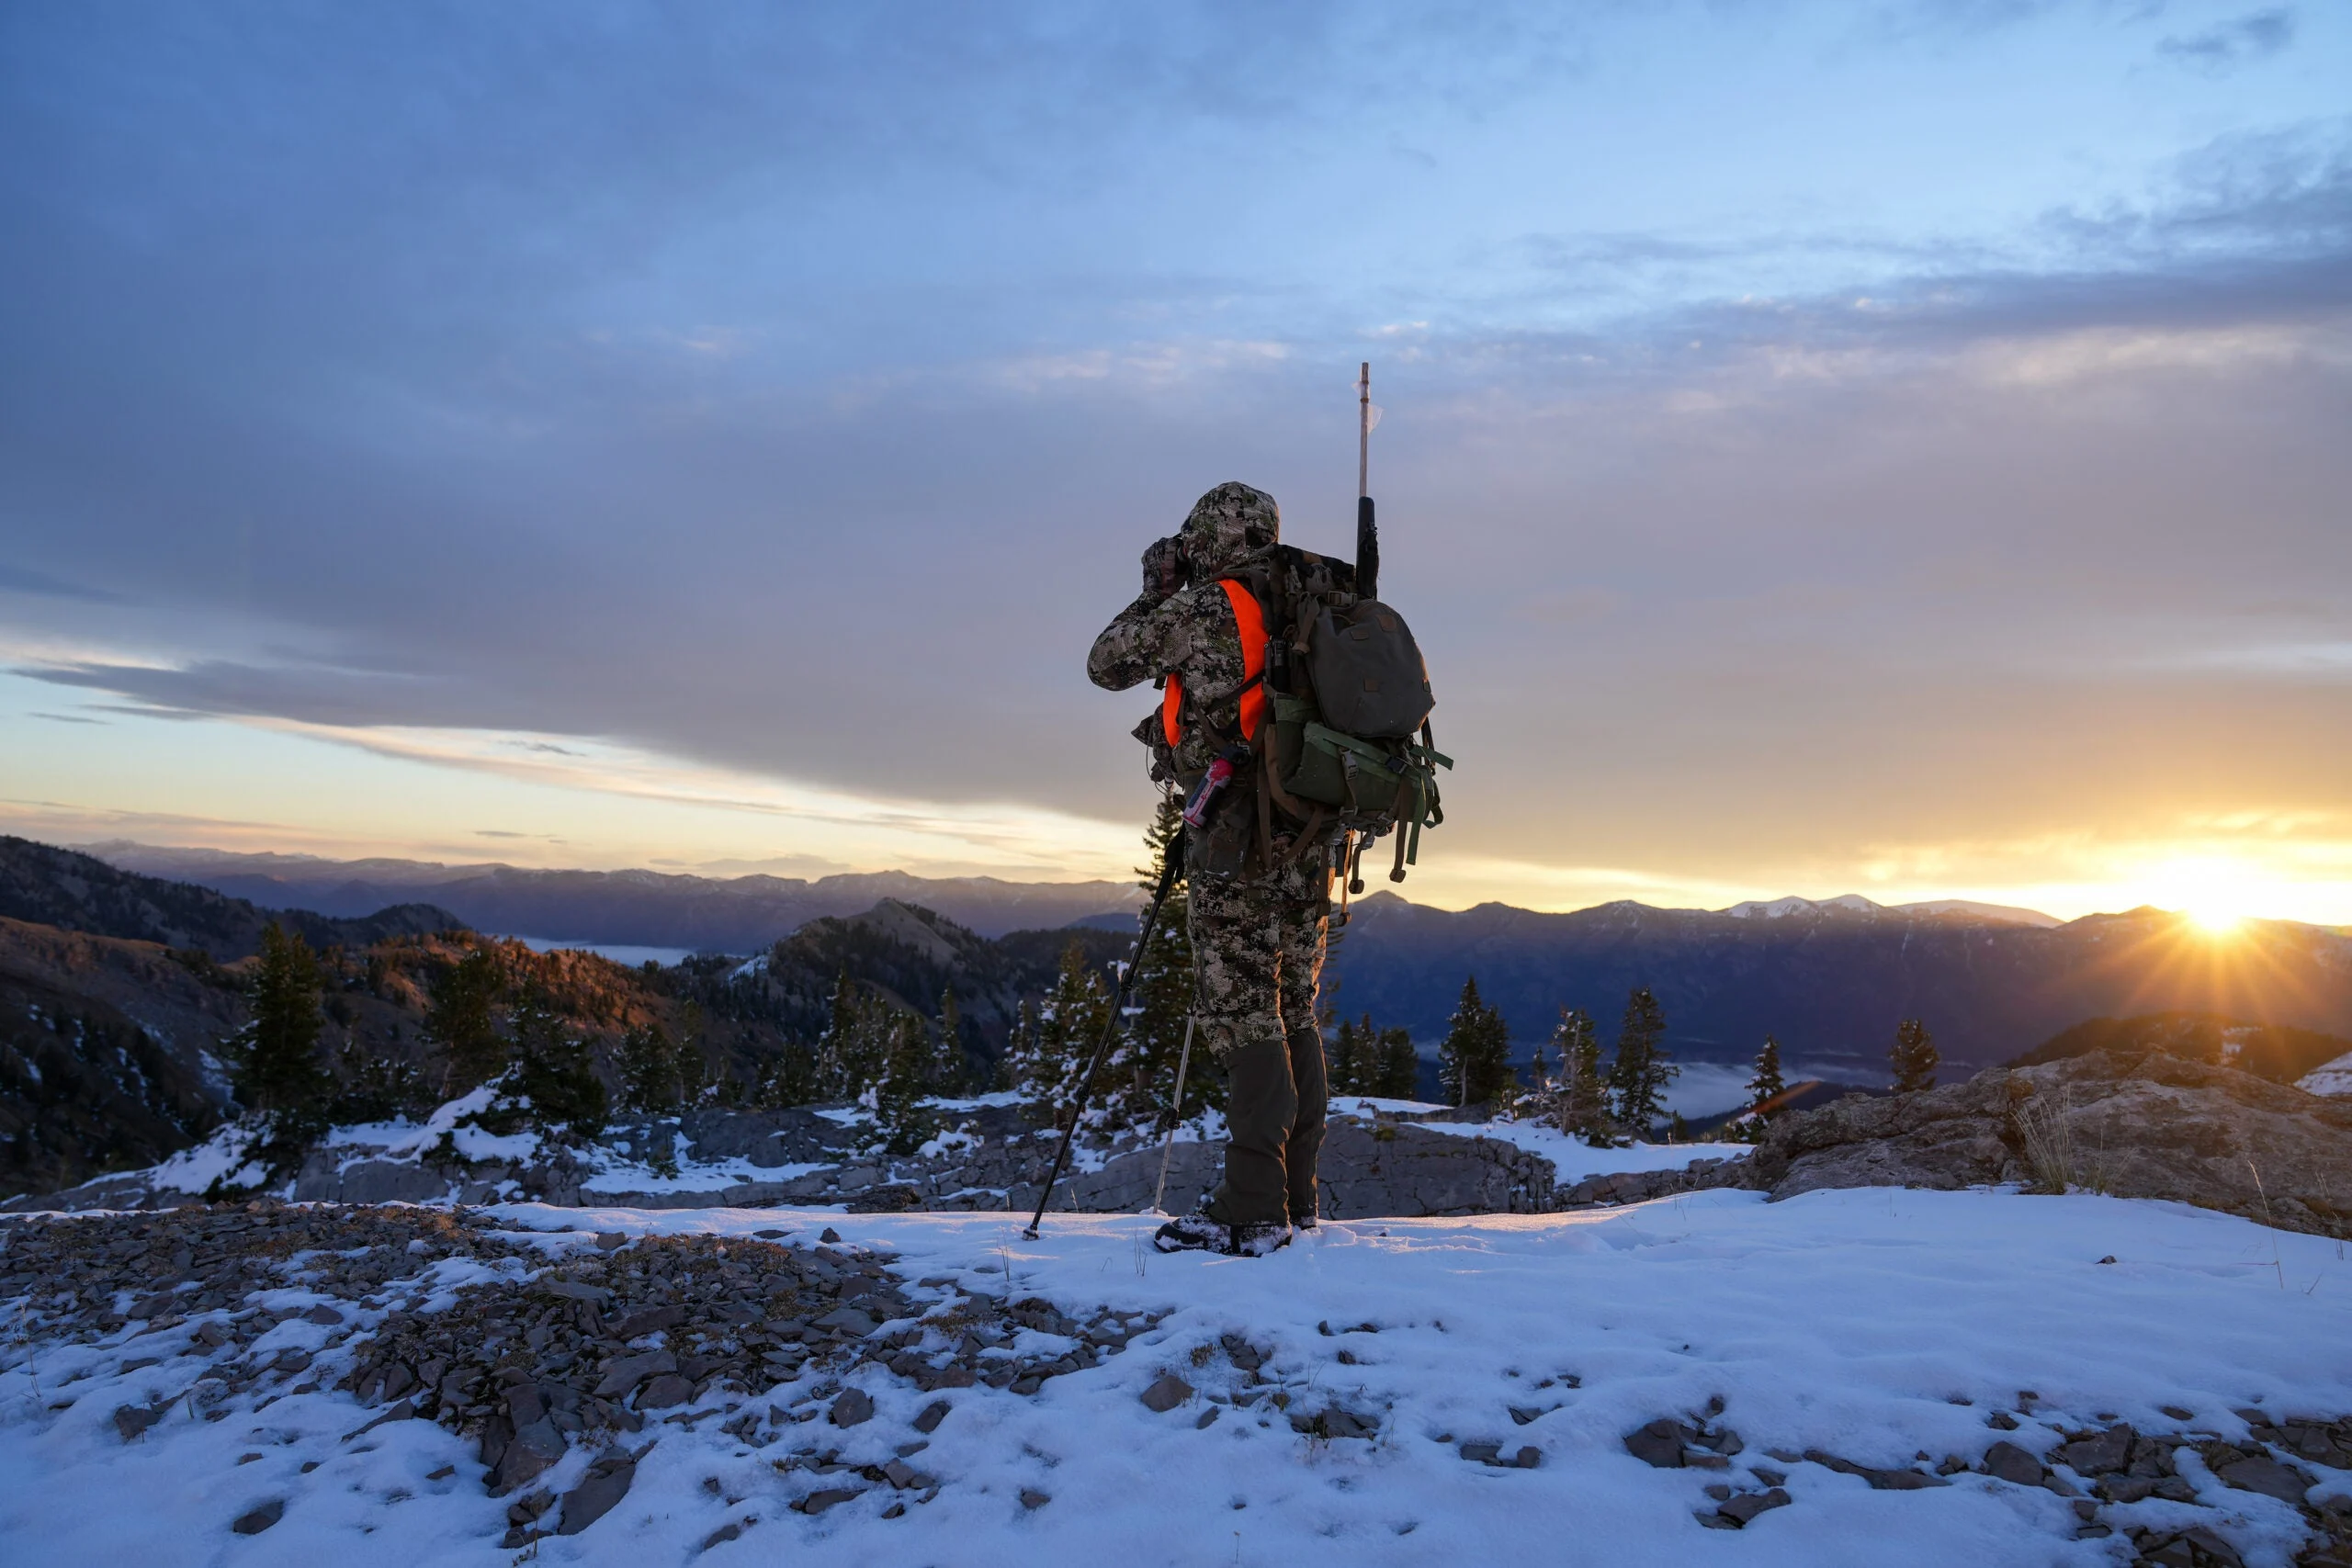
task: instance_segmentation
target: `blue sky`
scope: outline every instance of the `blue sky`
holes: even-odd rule
[[[2352,10],[2340,6],[1982,4],[1903,6],[889,7],[15,5],[0,21],[0,819],[36,835],[571,863],[1118,874],[1150,797],[1125,729],[1143,705],[1085,685],[1084,646],[1130,593],[1136,555],[1211,483],[1241,477],[1277,494],[1295,541],[1344,548],[1353,486],[1353,366],[1374,360],[1390,589],[1430,648],[1445,742],[1464,762],[1419,894],[1441,901],[1717,903],[1783,893],[1991,897],[2061,911],[2196,897],[2351,922],[2352,457]]]

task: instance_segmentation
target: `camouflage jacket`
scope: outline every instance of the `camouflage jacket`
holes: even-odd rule
[[[1239,739],[1238,690],[1245,678],[1243,651],[1231,604],[1217,581],[1220,575],[1279,538],[1279,510],[1272,496],[1234,481],[1207,491],[1193,507],[1179,535],[1191,581],[1172,591],[1153,580],[1153,552],[1146,552],[1146,591],[1101,633],[1089,654],[1090,680],[1106,690],[1122,691],[1174,674],[1182,683],[1182,738],[1170,758],[1176,777],[1189,785],[1226,747]],[[1136,729],[1139,739],[1157,739],[1161,720],[1157,709]]]
[[[1121,691],[1170,675],[1180,677],[1184,694],[1180,742],[1169,751],[1175,776],[1188,784],[1204,771],[1224,748],[1238,739],[1238,697],[1233,694],[1244,681],[1244,656],[1231,605],[1217,581],[1193,582],[1164,599],[1148,591],[1121,613],[1096,639],[1089,657],[1089,678],[1105,690]],[[1156,705],[1137,728],[1138,738],[1158,739],[1163,720]]]
[[[1171,749],[1163,745],[1162,712],[1156,705],[1134,732],[1153,750],[1156,779],[1170,777],[1187,789],[1240,734],[1240,693],[1246,680],[1244,651],[1231,603],[1219,581],[1279,540],[1279,514],[1272,498],[1244,485],[1228,483],[1210,491],[1197,502],[1180,535],[1190,581],[1171,591],[1152,581],[1152,553],[1147,552],[1147,590],[1096,638],[1088,660],[1089,676],[1097,686],[1118,692],[1172,675],[1182,683],[1180,739]],[[1239,862],[1254,822],[1264,822],[1284,886],[1295,881],[1306,897],[1319,897],[1325,859],[1293,838],[1300,826],[1277,811],[1261,816],[1254,769],[1212,836],[1222,847],[1195,843],[1194,869],[1250,866],[1253,880],[1270,874],[1264,844]],[[1317,838],[1337,840],[1336,822]]]

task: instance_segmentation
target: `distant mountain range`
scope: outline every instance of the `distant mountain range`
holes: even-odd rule
[[[349,918],[336,918],[283,902],[262,908],[233,895],[164,876],[131,874],[89,855],[0,834],[0,918],[205,953],[223,962],[257,953],[263,930],[272,919],[301,934],[314,948],[363,946],[395,936],[424,934],[465,924],[447,908],[410,900],[381,900]]]
[[[1548,1036],[1564,1004],[1587,1008],[1611,1043],[1629,988],[1649,985],[1665,1007],[1669,1045],[1684,1061],[1745,1061],[1771,1032],[1792,1066],[1850,1082],[1883,1082],[1884,1051],[1902,1018],[1922,1017],[1956,1070],[2002,1062],[2084,1021],[2177,1010],[2352,1035],[2352,940],[2341,931],[2283,921],[2252,921],[2218,940],[2179,917],[2146,908],[2063,922],[2039,911],[1949,899],[1887,908],[1862,897],[1752,901],[1722,911],[1668,910],[1624,901],[1559,915],[1495,904],[1445,912],[1381,892],[1360,901],[1332,955],[1333,1005],[1409,1029],[1426,1051],[1442,1036],[1466,974],[1508,1017],[1520,1047]],[[892,872],[800,880],[759,875],[723,879],[641,872],[534,871],[497,864],[455,867],[393,860],[346,862],[114,843],[90,847],[114,865],[191,881],[270,907],[298,906],[348,919],[392,903],[428,902],[478,930],[577,942],[755,953],[815,919],[861,915],[887,897],[933,911],[985,937],[1069,924],[1127,931],[1141,896],[1124,883],[1021,884],[988,878],[926,879]]]
[[[428,903],[452,912],[466,925],[480,931],[584,943],[656,947],[748,954],[759,952],[813,919],[860,914],[886,898],[921,906],[986,937],[1073,924],[1091,915],[1131,915],[1142,899],[1137,888],[1124,883],[1021,884],[989,877],[926,878],[898,872],[844,874],[808,880],[762,875],[720,878],[639,871],[529,870],[496,863],[457,866],[394,859],[350,861],[162,847],[116,840],[83,846],[84,851],[124,870],[195,883],[269,908],[298,908],[345,918],[372,913],[392,904]]]
[[[1610,1043],[1631,987],[1648,985],[1664,1006],[1669,1046],[1684,1060],[1727,1061],[1751,1057],[1769,1031],[1779,1038],[1784,1059],[1850,1082],[1884,1082],[1884,1053],[1901,1019],[1923,1018],[1948,1063],[1969,1069],[2006,1060],[2084,1021],[2177,1010],[2352,1035],[2352,936],[2288,921],[2250,921],[2219,939],[2181,917],[2149,908],[2059,923],[2029,911],[1986,911],[1981,907],[1885,908],[1860,898],[1742,905],[1726,911],[1663,910],[1626,901],[1559,915],[1489,904],[1456,913],[1419,907],[1384,892],[1360,901],[1334,957],[1338,1006],[1433,1041],[1442,1034],[1465,975],[1476,976],[1484,999],[1502,1009],[1521,1043],[1548,1036],[1564,1004],[1589,1010]]]

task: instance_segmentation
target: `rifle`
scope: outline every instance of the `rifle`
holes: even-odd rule
[[[1369,401],[1370,374],[1368,362],[1363,362],[1358,385],[1360,395],[1360,446],[1355,588],[1360,598],[1376,599],[1379,564],[1379,548],[1374,502],[1368,491],[1368,436],[1379,413]]]

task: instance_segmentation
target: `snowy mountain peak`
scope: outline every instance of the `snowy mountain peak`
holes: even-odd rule
[[[1837,910],[1866,914],[1881,912],[1883,907],[1860,895],[1847,895],[1818,901],[1792,896],[1770,901],[1751,900],[1733,906],[1722,912],[1736,918],[1749,919],[1779,919],[1793,914],[1816,913]]]
[[[2064,922],[2034,909],[1958,899],[1923,901],[1887,907],[1861,896],[1850,894],[1821,900],[1813,900],[1792,896],[1769,901],[1754,900],[1736,904],[1720,912],[1735,918],[1776,919],[1793,915],[1821,915],[1840,913],[1863,916],[1890,915],[1918,917],[1962,915],[1993,922],[2050,928]]]

